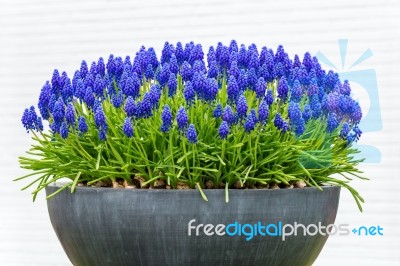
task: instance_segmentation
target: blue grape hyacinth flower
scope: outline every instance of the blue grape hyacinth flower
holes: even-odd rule
[[[123,126],[123,131],[125,135],[129,138],[131,138],[133,136],[134,132],[132,124],[131,118],[127,117],[124,121]]]
[[[166,104],[163,109],[161,116],[162,120],[161,131],[164,132],[164,133],[169,131],[171,127],[173,122],[173,118],[171,110],[169,106],[169,105]]]
[[[176,120],[178,125],[178,128],[181,130],[185,130],[188,124],[189,119],[185,109],[183,106],[181,106],[178,111],[176,116]]]
[[[220,138],[222,139],[226,139],[229,133],[229,126],[227,122],[228,121],[222,121],[221,125],[220,126],[218,131],[219,133]]]
[[[82,116],[81,115],[78,119],[78,128],[81,133],[86,133],[88,130],[88,126],[86,122],[86,119]]]
[[[189,125],[189,126],[186,134],[187,138],[191,144],[196,144],[198,141],[197,137],[197,133],[194,125],[192,124]]]

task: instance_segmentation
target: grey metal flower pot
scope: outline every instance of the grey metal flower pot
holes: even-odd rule
[[[283,241],[281,236],[255,235],[249,240],[251,229],[244,224],[256,224],[260,221],[262,225],[273,223],[292,224],[296,222],[304,225],[321,223],[323,225],[333,224],[336,216],[340,192],[340,187],[325,187],[322,192],[314,188],[269,190],[229,190],[230,201],[226,204],[224,190],[205,190],[209,202],[204,201],[197,190],[140,190],[80,187],[72,194],[66,189],[48,201],[48,209],[53,227],[66,253],[73,264],[86,266],[115,265],[209,265],[312,265],[326,242],[328,235],[305,236],[301,233],[296,236],[289,236]],[[230,227],[229,234],[241,232],[248,235],[229,236],[223,229],[230,224],[236,224]],[[56,191],[59,185],[51,185],[45,189],[48,195]],[[189,222],[194,219],[191,223],[191,235],[189,236]],[[238,223],[244,227],[243,231],[238,229]],[[205,224],[211,224],[205,231]],[[275,230],[268,230],[272,235]]]

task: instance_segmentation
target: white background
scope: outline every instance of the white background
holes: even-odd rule
[[[373,145],[380,149],[383,157],[380,164],[361,164],[361,168],[371,181],[357,181],[353,183],[365,198],[364,213],[359,213],[353,200],[347,191],[343,190],[336,223],[347,223],[351,225],[379,225],[384,228],[384,236],[369,237],[341,236],[331,237],[314,265],[400,265],[400,201],[398,196],[400,185],[399,97],[400,31],[400,1],[368,1],[362,0],[346,1],[266,1],[210,0],[182,1],[172,0],[160,2],[149,0],[137,2],[129,1],[95,1],[13,0],[0,3],[0,177],[0,265],[70,265],[51,227],[43,195],[33,204],[29,192],[19,192],[24,182],[14,183],[12,179],[25,173],[18,165],[17,157],[29,148],[30,139],[19,122],[24,108],[36,103],[42,84],[51,77],[53,69],[65,70],[71,77],[83,58],[89,63],[101,56],[107,58],[110,52],[121,56],[134,55],[141,45],[152,46],[160,52],[164,41],[201,42],[205,49],[221,40],[227,44],[233,37],[239,43],[263,45],[276,49],[282,43],[291,56],[309,51],[314,55],[321,50],[336,66],[341,66],[337,40],[342,38],[349,39],[346,69],[352,63],[368,48],[372,49],[373,57],[351,70],[376,69],[383,124],[381,132],[365,133],[360,143]],[[359,97],[364,107],[368,109],[368,94],[361,91]]]

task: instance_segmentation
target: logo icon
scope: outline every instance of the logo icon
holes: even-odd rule
[[[338,39],[341,60],[341,64],[340,68],[331,62],[324,54],[319,51],[316,56],[320,62],[336,70],[341,80],[348,80],[352,87],[356,86],[362,88],[362,93],[367,94],[369,99],[369,110],[364,114],[360,123],[360,127],[364,134],[380,131],[382,128],[382,124],[379,100],[378,87],[376,73],[375,69],[369,69],[353,70],[353,68],[359,65],[369,58],[373,56],[371,49],[367,49],[358,59],[347,67],[346,59],[348,42],[348,39]],[[381,153],[379,149],[371,145],[359,144],[354,143],[354,145],[360,152],[357,157],[365,159],[364,163],[379,163],[381,160]]]

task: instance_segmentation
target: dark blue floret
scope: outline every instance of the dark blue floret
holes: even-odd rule
[[[181,68],[181,74],[183,81],[188,81],[192,79],[193,71],[191,65],[186,61],[184,61]]]
[[[346,121],[342,126],[340,133],[340,137],[343,139],[346,139],[350,131],[350,128],[348,123]]]
[[[254,68],[254,69],[258,69],[260,65],[260,62],[258,56],[255,52],[252,52],[250,58],[248,66],[249,69]]]
[[[194,91],[196,92],[199,98],[204,99],[205,99],[205,95],[206,79],[204,75],[198,72],[195,72],[192,79],[192,83]]]
[[[217,53],[217,60],[221,70],[222,73],[224,69],[225,70],[229,69],[230,65],[230,53],[228,47],[227,47],[223,45],[220,48],[220,50],[219,57]]]
[[[190,55],[192,50],[194,46],[194,43],[192,42],[188,43],[185,44],[184,55],[184,61],[189,61]]]
[[[123,103],[124,99],[124,97],[121,91],[121,89],[117,94],[113,94],[111,98],[111,101],[114,107],[117,108],[121,107]]]
[[[280,113],[276,113],[274,121],[275,128],[276,127],[284,133],[285,132],[289,130],[289,127],[286,121],[283,120]]]
[[[210,64],[207,74],[207,77],[210,78],[217,78],[218,76],[218,67],[216,61],[212,61]]]
[[[189,125],[189,126],[186,134],[187,138],[191,144],[196,144],[198,140],[197,139],[197,133],[194,125],[192,124]]]
[[[256,110],[253,108],[252,110],[251,108],[249,115],[251,115],[253,119],[254,123],[258,123],[259,121],[259,119],[258,119]]]
[[[69,132],[67,123],[65,121],[61,123],[60,132],[61,137],[64,139],[66,139],[68,136]]]
[[[160,85],[158,84],[154,84],[152,85],[151,85],[148,98],[149,97],[152,107],[153,108],[157,108],[160,100],[162,89]],[[146,97],[146,93],[144,98],[145,99]]]
[[[75,123],[75,115],[74,106],[70,102],[67,106],[66,112],[65,113],[65,117],[66,121],[68,124],[69,125],[74,125]]]
[[[210,46],[207,54],[207,64],[209,65],[207,65],[209,68],[212,62],[217,62],[217,60],[214,48],[213,46]]]
[[[259,119],[260,123],[265,124],[267,121],[269,114],[269,108],[267,103],[265,99],[264,101],[262,101],[259,107],[258,114]]]
[[[260,98],[264,97],[266,94],[266,84],[263,77],[260,77],[257,82],[256,87],[256,91],[255,89],[257,97]]]
[[[170,72],[175,74],[176,75],[178,73],[179,67],[177,59],[174,53],[173,55],[172,53],[171,58],[169,63],[170,71]]]
[[[173,73],[171,73],[168,81],[168,95],[169,97],[173,97],[176,93],[177,87],[177,82],[176,75]]]
[[[309,104],[308,104],[306,105],[305,106],[302,114],[302,118],[303,118],[305,123],[307,123],[312,116],[312,112],[311,108]]]
[[[96,62],[92,62],[91,66],[90,67],[89,73],[90,73],[94,76],[98,75],[97,74],[97,67]]]
[[[211,101],[215,100],[218,93],[218,85],[216,79],[212,78],[207,78],[205,86],[205,100],[207,101]]]
[[[228,99],[232,102],[235,102],[238,96],[239,92],[239,87],[234,76],[230,76],[228,81],[227,88]]]
[[[302,113],[299,104],[296,102],[290,102],[289,105],[288,111],[288,115],[291,125],[294,124],[294,125],[298,123],[302,117]]]
[[[61,88],[59,84],[60,77],[59,73],[57,69],[55,69],[52,76],[51,81],[52,94],[56,94],[54,95],[59,96],[60,92],[61,92]]]
[[[229,126],[227,122],[226,121],[222,121],[222,122],[219,128],[219,135],[221,139],[226,139],[229,133]]]
[[[77,81],[80,80],[81,80],[81,76],[79,70],[76,70],[72,79],[72,86],[75,93]]]
[[[47,120],[48,119],[50,115],[49,110],[49,104],[51,97],[51,87],[49,82],[47,81],[45,85],[43,87],[40,94],[39,99],[38,106],[40,113],[43,118]]]
[[[152,93],[149,91],[144,94],[143,100],[138,102],[137,107],[137,111],[135,115],[137,114],[138,118],[147,118],[151,116],[152,114],[152,110],[154,106],[154,99]]]
[[[169,79],[171,73],[169,68],[169,64],[168,63],[164,63],[166,64],[163,64],[161,69],[159,79],[159,83],[162,85],[160,86],[165,86],[167,83]]]
[[[133,136],[134,133],[131,119],[128,117],[124,120],[123,127],[123,131],[125,135],[129,138]]]
[[[339,124],[337,120],[336,115],[334,113],[330,113],[328,118],[326,131],[329,133],[333,133],[333,131],[337,128]]]
[[[127,96],[131,96],[135,98],[139,96],[140,84],[141,86],[140,82],[139,78],[138,78],[136,73],[133,73],[132,76],[126,78],[123,89],[123,93]]]
[[[81,63],[80,71],[81,77],[84,80],[89,71],[88,72],[88,67],[86,62],[84,59]]]
[[[303,118],[300,118],[294,126],[294,131],[296,136],[300,136],[304,133],[305,129],[305,122]]]
[[[105,141],[106,139],[106,137],[107,133],[105,129],[100,129],[99,132],[99,138],[100,140]]]
[[[362,132],[357,125],[355,127],[354,125],[353,131],[355,135],[355,140],[358,141],[362,134]]]
[[[64,120],[65,112],[65,108],[64,103],[62,99],[63,98],[59,98],[55,103],[53,108],[52,113],[54,120],[56,123],[60,123]]]
[[[80,79],[78,79],[76,83],[76,86],[74,94],[76,98],[83,100],[85,96],[86,90],[85,86],[82,80]]]
[[[153,79],[154,77],[154,72],[153,68],[151,64],[148,64],[147,68],[146,66],[145,76],[147,80]]]
[[[193,65],[192,67],[193,73],[197,72],[203,74],[204,74],[208,71],[207,70],[203,61],[201,60],[196,60]]]
[[[303,95],[303,90],[301,85],[299,81],[297,80],[295,80],[293,84],[293,85],[290,98],[291,101],[299,102],[301,99]]]
[[[271,90],[267,90],[266,94],[265,99],[266,102],[269,106],[273,104],[274,100],[273,91]]]
[[[98,129],[102,129],[107,128],[106,119],[103,109],[101,106],[98,106],[96,110],[95,111],[94,116],[94,120],[96,125]]]
[[[32,106],[28,109],[25,109],[21,121],[28,133],[30,129],[31,130],[37,130],[35,131],[41,130],[40,128],[40,124],[38,124],[38,119],[41,117],[37,117],[37,115],[34,106]]]
[[[264,63],[265,64],[268,51],[267,47],[263,46],[261,49],[260,55],[259,57],[259,61],[261,67]]]
[[[349,96],[351,92],[350,86],[348,80],[345,80],[342,86],[341,85],[341,90],[340,92],[341,94]]]
[[[362,111],[360,106],[359,103],[353,100],[353,104],[351,108],[352,112],[350,113],[350,117],[354,124],[358,124],[361,120],[362,116]]]
[[[237,81],[239,88],[239,90],[245,90],[248,84],[248,79],[246,71],[243,69],[241,69],[239,73],[239,79],[238,77]]]
[[[86,104],[89,108],[92,108],[94,104],[95,100],[95,98],[91,87],[88,87],[86,90],[84,97],[84,100]]]
[[[164,132],[168,132],[172,125],[173,119],[172,113],[170,108],[169,105],[166,104],[164,107],[161,115],[162,121],[161,131]]]
[[[222,116],[223,109],[221,103],[220,104],[219,102],[214,110],[213,114],[215,118],[218,118]]]
[[[236,40],[231,40],[229,47],[229,51],[230,53],[234,51],[234,52],[238,52],[238,46]]]
[[[231,125],[235,122],[235,118],[231,107],[228,105],[227,105],[224,110],[222,117],[224,121],[225,121],[230,125]]]
[[[89,72],[86,76],[85,80],[84,78],[84,83],[86,88],[89,87],[93,88],[95,80],[93,75],[90,73]]]
[[[181,106],[178,111],[177,114],[176,119],[178,126],[179,129],[182,130],[186,129],[186,128],[188,124],[188,120],[189,122],[188,116],[184,107],[182,106]]]
[[[188,62],[193,65],[195,61],[200,60],[202,61],[204,58],[204,53],[200,44],[196,44],[191,50]]]
[[[41,117],[37,117],[36,126],[36,130],[41,131],[43,131],[44,127],[43,126],[42,118]]]
[[[335,92],[332,92],[327,95],[327,110],[330,112],[339,112],[339,102],[341,99],[339,94]]]
[[[255,123],[253,115],[251,113],[247,116],[244,127],[246,132],[251,132],[255,127]]]
[[[237,79],[238,79],[239,75],[239,69],[237,63],[237,61],[233,61],[231,64],[229,71],[229,75],[232,76],[236,77],[234,78]]]
[[[279,81],[277,90],[278,94],[278,96],[281,100],[285,101],[288,95],[288,93],[289,89],[288,84],[285,77],[282,77]]]
[[[315,78],[311,78],[313,79],[310,79],[309,85],[307,89],[307,93],[309,97],[314,96],[312,95],[317,95],[319,90],[318,87],[317,79]]]
[[[194,101],[195,97],[195,92],[190,81],[188,81],[185,86],[184,92],[184,96],[187,103],[189,105]]]
[[[94,84],[94,93],[97,95],[102,97],[104,93],[104,91],[105,85],[103,80],[101,76],[100,75],[99,73],[96,77]]]
[[[255,90],[257,83],[258,80],[256,70],[253,68],[251,68],[247,73],[247,85],[251,88],[249,89]]]
[[[314,118],[318,118],[321,114],[321,110],[322,108],[320,102],[318,98],[318,96],[314,96],[310,98],[310,107],[312,111],[312,117]]]
[[[292,65],[293,69],[298,68],[300,68],[302,64],[300,60],[298,55],[296,54],[294,57],[293,63]]]
[[[304,56],[303,60],[302,65],[306,68],[307,72],[310,72],[314,65],[313,62],[312,58],[309,52],[306,52],[304,55]]]
[[[106,69],[108,73],[111,77],[113,77],[115,72],[114,61],[114,55],[112,54],[110,54],[108,60],[107,64],[106,65]],[[81,78],[84,79],[84,77]]]
[[[237,111],[239,118],[243,118],[246,117],[248,108],[247,101],[246,97],[242,94],[241,94],[238,99],[236,106]]]
[[[101,75],[101,77],[104,77],[105,73],[105,66],[104,59],[101,57],[100,57],[97,63],[97,73]]]
[[[86,119],[82,116],[81,115],[78,119],[78,128],[81,133],[86,133],[88,130],[88,126],[86,122]]]
[[[135,115],[137,110],[137,107],[134,100],[132,96],[129,96],[126,101],[125,106],[125,111],[127,115],[127,116],[131,117]]]
[[[325,77],[325,85],[327,89],[327,93],[328,92],[334,89],[337,82],[340,82],[338,74],[333,72],[331,69]]]
[[[155,52],[154,48],[150,47],[147,51],[147,57],[146,55],[148,62],[145,63],[150,64],[151,64],[153,68],[154,71],[159,65],[159,62],[157,58],[156,52]]]
[[[183,65],[182,64],[184,60],[184,50],[181,42],[177,42],[176,46],[175,51],[176,58],[179,65]]]
[[[238,63],[239,67],[247,67],[247,51],[246,47],[242,44],[240,47],[238,54]]]
[[[228,64],[229,71],[232,66],[232,64],[235,64],[235,62],[237,66],[238,57],[238,53],[236,51],[232,51],[231,53],[230,51],[229,62],[229,66]]]
[[[117,57],[113,60],[114,72],[114,77],[117,79],[115,80],[119,80],[124,70],[124,65],[123,61],[121,57]]]
[[[170,42],[165,42],[163,49],[162,48],[161,58],[160,60],[162,65],[163,65],[168,62],[169,62],[170,58],[172,53],[170,44],[168,43]]]

